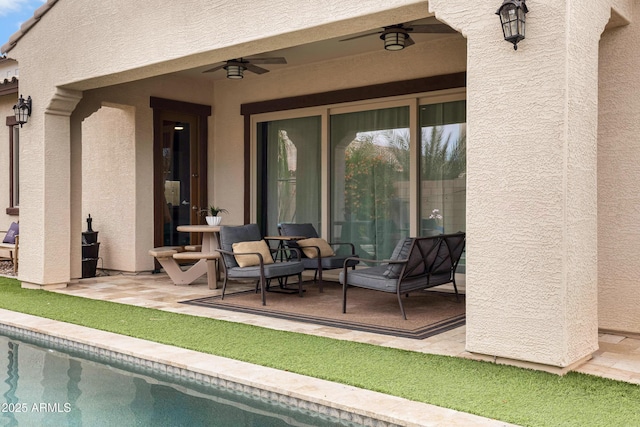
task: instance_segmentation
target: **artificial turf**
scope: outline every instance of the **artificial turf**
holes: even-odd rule
[[[640,426],[640,386],[578,373],[570,373],[564,376],[507,366],[444,356],[433,355],[258,327],[254,326],[54,293],[40,290],[22,289],[16,279],[0,278],[0,308],[57,320],[194,350],[337,382],[526,426]]]

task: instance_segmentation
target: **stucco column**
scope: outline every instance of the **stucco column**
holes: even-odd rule
[[[496,10],[503,2],[482,0],[469,7],[467,1],[432,0],[429,5],[438,18],[461,31],[468,39],[467,121],[468,125],[467,178],[467,351],[490,356],[491,360],[509,358],[565,368],[588,357],[597,349],[597,191],[596,168],[598,77],[598,40],[609,16],[607,1],[577,2],[541,0],[529,4],[526,38],[515,51],[503,38]]]
[[[71,212],[70,115],[81,98],[80,92],[57,89],[49,102],[41,96],[34,96],[34,111],[32,118],[21,133],[21,161],[29,162],[21,165],[21,199],[20,214],[21,238],[19,278],[23,287],[42,287],[46,288],[66,286],[70,279],[71,225]]]

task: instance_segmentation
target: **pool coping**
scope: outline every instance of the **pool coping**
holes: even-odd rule
[[[395,425],[408,426],[513,426],[507,423],[454,410],[409,400],[377,392],[240,361],[99,330],[21,313],[0,309],[0,330],[19,336],[48,342],[55,348],[63,348],[89,355],[94,355],[139,367],[164,375],[168,375],[201,384],[218,386],[288,405],[306,411],[329,415],[347,422],[356,422],[364,425],[387,426]]]

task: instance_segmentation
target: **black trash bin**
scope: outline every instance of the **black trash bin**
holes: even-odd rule
[[[92,229],[92,219],[89,213],[87,220],[87,231],[82,233],[82,278],[96,277],[96,273],[99,251],[99,246],[100,244],[97,240],[98,232]]]

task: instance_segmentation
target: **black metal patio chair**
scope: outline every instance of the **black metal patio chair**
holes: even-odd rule
[[[228,279],[257,279],[256,292],[259,286],[261,293],[262,305],[266,305],[266,292],[272,279],[277,279],[286,283],[286,279],[290,276],[298,276],[298,296],[303,297],[302,276],[304,266],[297,251],[292,251],[285,261],[276,262],[276,257],[262,237],[257,223],[240,226],[220,226],[220,249],[217,250],[222,254],[224,273],[224,278],[222,294],[224,300]]]
[[[287,246],[292,249],[300,250],[303,263],[305,270],[315,270],[314,281],[318,282],[320,292],[323,292],[323,278],[322,274],[323,270],[339,269],[343,267],[346,259],[351,257],[346,266],[353,268],[360,262],[353,257],[357,257],[354,244],[346,242],[328,242],[320,238],[314,226],[310,223],[283,223],[279,225],[279,231],[282,236],[292,236],[305,237],[301,239],[287,241]],[[342,246],[346,247],[348,253],[344,254],[337,254],[334,249]]]

